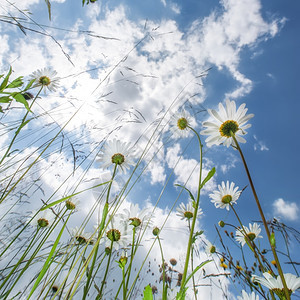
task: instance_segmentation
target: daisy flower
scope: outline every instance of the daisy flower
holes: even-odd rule
[[[193,206],[192,201],[191,201],[186,205],[183,203],[180,204],[179,207],[176,208],[177,213],[175,214],[180,217],[181,217],[181,220],[187,220],[187,221],[193,218],[194,212],[195,210]],[[203,214],[202,208],[201,210],[199,207],[197,214],[197,218],[201,215]]]
[[[151,212],[147,208],[140,210],[138,204],[135,204],[131,203],[130,205],[130,209],[125,208],[121,214],[120,213],[120,217],[125,221],[123,222],[129,222],[129,225],[131,225],[135,227],[142,227],[143,223],[147,225],[148,223],[148,226],[152,224],[151,220],[149,220],[151,217]]]
[[[261,277],[254,275],[252,277],[252,281],[255,282],[259,283],[263,285],[274,292],[282,300],[285,296],[284,289],[280,276],[277,276],[277,278],[273,277],[272,275],[267,272],[266,272],[262,274],[265,277]],[[290,295],[296,290],[300,288],[300,277],[296,277],[295,275],[290,273],[285,273],[287,274],[283,274],[289,291]]]
[[[77,210],[79,206],[80,202],[78,199],[75,199],[71,198],[65,201],[65,207],[69,210],[75,210],[75,209]]]
[[[242,290],[242,296],[237,296],[238,300],[259,300],[259,296],[257,295],[253,292],[250,294],[249,294],[244,290]]]
[[[105,243],[106,247],[111,247],[111,246],[117,250],[127,247],[130,244],[131,240],[131,236],[128,231],[127,224],[125,223],[120,215],[115,215],[108,224],[104,238],[105,238]]]
[[[189,126],[191,125],[192,119],[191,115],[187,112],[184,110],[181,111],[176,113],[171,117],[170,124],[170,129],[172,133],[172,136],[175,138],[187,137],[189,134]]]
[[[208,147],[209,147],[215,144],[218,145],[223,144],[228,147],[231,145],[235,145],[231,136],[231,131],[236,138],[238,142],[245,143],[246,141],[242,136],[248,132],[244,131],[252,126],[250,124],[246,124],[255,114],[250,114],[246,115],[248,109],[245,108],[245,103],[243,104],[236,110],[236,105],[234,101],[226,100],[226,108],[219,102],[219,111],[208,109],[208,112],[213,120],[204,122],[202,126],[208,127],[200,132],[203,135],[209,135],[209,137],[205,140]]]
[[[35,79],[35,86],[40,86],[44,87],[44,90],[45,92],[47,88],[50,92],[51,91],[55,92],[59,85],[58,83],[59,77],[55,77],[57,74],[58,73],[54,70],[48,67],[40,70],[38,70],[32,73],[31,78],[34,79]]]
[[[243,247],[246,243],[246,237],[252,242],[253,241],[257,238],[261,238],[263,237],[259,235],[261,231],[260,226],[256,223],[252,223],[254,224],[249,223],[249,228],[245,227],[247,226],[243,226],[243,227],[244,230],[238,229],[236,232],[236,241],[238,241]],[[245,235],[246,232],[246,236]]]
[[[112,165],[116,165],[120,167],[124,172],[125,170],[130,168],[130,165],[133,165],[132,153],[132,149],[128,143],[122,142],[118,140],[114,139],[114,140],[106,142],[106,143],[103,148],[101,153],[99,155],[98,161],[101,163],[103,168],[107,168],[111,166]]]
[[[213,245],[208,241],[206,243],[205,251],[208,256],[210,256],[214,253],[216,252],[216,247]]]
[[[33,219],[31,216],[30,220],[30,224],[33,226],[38,226],[39,228],[43,228],[51,226],[55,218],[55,215],[49,209],[45,209],[47,210],[39,211],[36,215],[36,211],[32,213]]]
[[[71,233],[73,237],[77,242],[79,245],[86,244],[93,244],[94,242],[94,240],[90,237],[92,237],[92,233],[86,233],[84,232],[84,228],[78,228],[77,226],[71,230]]]
[[[238,191],[239,186],[235,187],[234,188],[235,185],[232,181],[229,186],[229,181],[227,181],[225,186],[225,184],[223,180],[220,186],[219,184],[218,187],[219,191],[215,191],[211,194],[208,196],[211,198],[211,202],[214,203],[215,207],[218,208],[222,208],[220,209],[226,208],[228,211],[230,207],[230,204],[235,204],[239,197],[242,191]]]

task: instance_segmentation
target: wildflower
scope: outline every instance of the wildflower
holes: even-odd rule
[[[44,87],[44,91],[46,91],[47,88],[50,92],[51,91],[55,92],[59,85],[58,86],[58,82],[59,78],[54,76],[58,73],[50,68],[43,68],[45,69],[38,70],[32,73],[31,77],[34,79],[35,79],[36,86],[40,86]]]
[[[210,256],[214,253],[216,252],[216,247],[213,245],[208,241],[206,243],[205,251],[208,256]]]
[[[74,209],[78,208],[79,204],[79,200],[75,199],[77,200],[74,200],[72,198],[68,199],[66,202],[65,200],[65,205],[68,211],[69,210],[76,210]]]
[[[81,229],[76,226],[76,227],[71,230],[72,235],[78,243],[79,245],[86,244],[91,244],[91,246],[94,242],[95,241],[91,238],[92,236],[92,234],[90,233],[86,233],[85,234],[84,229]]]
[[[195,209],[194,209],[192,201],[191,201],[186,205],[186,207],[184,203],[181,203],[176,209],[177,213],[175,214],[181,217],[181,220],[189,220],[193,218]],[[197,212],[197,219],[200,215],[204,214],[203,213],[202,209],[199,208]]]
[[[274,292],[281,300],[285,297],[284,289],[280,276],[274,277],[267,272],[266,272],[262,274],[265,277],[261,277],[254,275],[252,276],[252,280],[255,284],[255,282],[259,283],[263,285]],[[290,273],[285,273],[287,274],[283,274],[287,285],[288,290],[290,295],[296,290],[300,287],[300,277],[296,277],[295,275]]]
[[[225,225],[225,222],[221,220],[221,221],[218,222],[218,224],[222,229]]]
[[[256,296],[254,292],[253,292],[250,294],[249,294],[244,290],[242,290],[242,296],[237,296],[238,300],[259,300],[259,296],[257,294]]]
[[[275,260],[272,260],[271,263],[273,265],[277,268],[277,265]]]
[[[211,198],[211,202],[214,203],[215,207],[218,208],[222,208],[220,209],[226,208],[228,211],[231,204],[235,204],[239,197],[242,191],[238,191],[238,186],[234,188],[235,183],[231,182],[229,186],[229,181],[227,181],[225,186],[225,184],[223,180],[221,184],[222,185],[218,185],[219,191],[215,191],[211,194],[208,196]]]
[[[245,135],[247,131],[244,131],[252,126],[249,124],[246,125],[247,121],[252,118],[255,114],[250,114],[246,115],[248,109],[245,109],[245,103],[243,104],[236,111],[236,105],[234,101],[226,100],[226,108],[219,102],[219,112],[212,110],[208,109],[208,112],[213,119],[212,121],[207,121],[203,123],[203,127],[208,127],[200,132],[200,133],[204,135],[209,135],[209,137],[205,140],[208,147],[209,147],[215,144],[218,145],[223,144],[228,147],[233,143],[232,135],[234,135],[238,142],[244,143],[247,141],[240,135]]]
[[[158,227],[155,227],[152,232],[154,236],[158,236],[158,235],[160,231]]]
[[[225,262],[222,262],[221,261],[220,265],[225,271],[228,267],[226,263],[225,265]]]
[[[124,251],[122,251],[122,253],[118,262],[118,263],[120,267],[121,268],[123,269],[126,265],[128,260],[127,253]]]
[[[245,244],[247,239],[251,241],[251,242],[255,240],[257,238],[261,238],[263,237],[259,235],[261,231],[260,226],[256,223],[252,223],[254,224],[249,223],[249,228],[245,227],[247,226],[243,226],[243,227],[244,230],[238,229],[236,232],[236,241],[238,241],[243,247]]]
[[[30,222],[32,226],[38,226],[39,228],[43,228],[51,226],[55,218],[54,214],[49,209],[45,209],[47,210],[39,211],[36,215],[36,212],[33,212],[32,215],[35,215],[31,220]]]
[[[133,160],[131,156],[132,150],[132,149],[129,144],[113,139],[115,140],[109,141],[107,142],[99,155],[98,161],[102,163],[102,168],[107,168],[112,165],[119,166],[124,172],[131,167],[129,166],[133,164]]]
[[[130,225],[134,226],[135,227],[140,227],[145,223],[149,225],[149,224],[151,224],[150,216],[151,218],[151,213],[147,208],[140,210],[138,204],[134,204],[132,203],[131,202],[130,207],[129,211],[126,207],[123,211],[124,212],[120,214],[120,217],[126,222],[130,221]]]
[[[189,133],[189,126],[191,125],[190,123],[192,122],[192,118],[190,114],[184,110],[181,111],[176,113],[175,113],[172,117],[170,121],[170,129],[172,133],[172,136],[175,138],[187,137]]]
[[[130,236],[125,223],[122,218],[118,215],[114,215],[114,216],[109,223],[107,229],[105,236],[105,245],[109,247],[112,247],[118,250],[121,248],[127,247],[130,242]]]

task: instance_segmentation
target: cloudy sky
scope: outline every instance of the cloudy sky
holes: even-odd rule
[[[33,152],[28,162],[39,154],[39,147],[53,137],[59,128],[64,127],[63,133],[45,154],[32,174],[40,188],[28,187],[28,194],[32,193],[36,203],[28,204],[27,210],[40,208],[39,196],[47,201],[97,183],[99,178],[106,180],[110,178],[110,172],[101,169],[95,158],[104,140],[116,138],[136,145],[137,153],[145,152],[143,161],[132,178],[136,182],[125,201],[127,206],[132,202],[151,207],[160,199],[156,213],[159,219],[165,219],[171,207],[187,201],[189,196],[174,187],[174,183],[185,184],[193,192],[197,191],[199,147],[193,134],[184,139],[176,139],[170,134],[168,123],[172,114],[183,106],[193,117],[195,129],[199,132],[208,116],[206,108],[214,108],[226,99],[236,100],[238,106],[245,102],[249,112],[254,114],[243,150],[267,219],[276,218],[295,229],[299,228],[299,194],[295,192],[300,178],[297,168],[300,164],[298,152],[299,142],[296,138],[299,121],[299,51],[300,41],[298,37],[300,4],[296,1],[223,0],[199,1],[192,0],[98,1],[82,7],[80,0],[52,0],[52,17],[49,21],[47,8],[43,0],[15,1],[14,5],[5,0],[0,0],[0,74],[6,73],[11,64],[14,78],[22,74],[27,81],[32,72],[48,66],[56,70],[60,85],[56,92],[42,94],[34,109],[35,120],[26,127],[16,144],[17,154],[11,161],[11,173],[19,167],[13,159],[19,162]],[[249,185],[237,151],[221,146],[208,148],[204,145],[204,174],[215,166],[216,174],[204,189],[200,204],[204,213],[198,225],[212,243],[218,240],[214,225],[221,219],[229,223],[235,223],[233,213],[215,208],[207,196],[224,180],[234,181],[241,189]],[[257,209],[249,187],[244,192],[237,209],[244,223],[259,220]],[[25,113],[19,105],[15,104],[14,116],[6,114],[7,129],[1,129],[0,151],[3,153],[15,121]],[[167,232],[180,233],[184,236],[173,256],[182,257],[184,252],[185,222],[178,222],[174,210],[166,227]],[[88,211],[97,191],[93,191],[81,205],[83,214]],[[172,249],[172,241],[167,233],[165,249]],[[119,182],[126,182],[126,177],[119,176]],[[18,18],[19,26],[9,16]]]

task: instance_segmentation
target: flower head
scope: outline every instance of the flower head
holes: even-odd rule
[[[254,224],[249,223],[249,228],[245,227],[247,226],[243,226],[243,227],[244,230],[238,229],[236,232],[236,240],[243,246],[244,246],[247,240],[253,241],[257,238],[261,238],[263,237],[259,235],[261,231],[260,226],[256,223],[252,223]]]
[[[216,252],[216,247],[208,241],[206,243],[205,251],[208,256],[210,256],[214,253]]]
[[[188,130],[190,129],[189,126],[191,125],[192,119],[191,115],[187,112],[184,110],[181,111],[176,113],[172,116],[172,117],[170,121],[170,129],[174,138],[187,137],[190,131]]]
[[[125,170],[130,168],[130,165],[133,165],[132,153],[132,149],[129,144],[113,139],[115,140],[109,141],[104,145],[104,146],[101,153],[99,155],[98,161],[101,163],[103,168],[107,168],[112,165],[119,166],[124,172]]]
[[[123,218],[124,222],[129,222],[129,224],[135,227],[140,227],[140,228],[144,225],[151,225],[152,223],[150,219],[151,217],[151,213],[147,208],[140,210],[138,204],[135,204],[131,203],[130,205],[130,209],[125,208],[121,214],[119,215]]]
[[[242,296],[237,296],[238,300],[259,300],[259,296],[257,294],[256,296],[254,292],[253,292],[250,294],[249,294],[244,290],[242,290]]]
[[[257,282],[263,285],[278,295],[280,299],[284,299],[283,298],[285,294],[284,289],[280,276],[277,276],[277,278],[273,277],[272,275],[267,272],[266,272],[262,274],[265,277],[260,277],[256,275],[252,275],[252,280],[253,282]],[[283,274],[289,291],[290,295],[296,290],[300,288],[300,277],[296,277],[295,275],[290,273],[285,273],[287,274]]]
[[[192,201],[191,201],[186,205],[183,203],[180,204],[179,207],[176,208],[177,213],[175,214],[181,217],[181,220],[187,220],[187,221],[193,218],[194,212],[195,210],[193,206]],[[199,217],[203,213],[202,209],[199,208],[197,213],[197,217]]]
[[[51,226],[55,218],[55,215],[49,209],[45,209],[47,210],[39,211],[36,215],[36,211],[32,213],[33,219],[31,216],[30,220],[31,219],[30,223],[32,226],[36,226],[39,228],[43,228]]]
[[[124,221],[120,215],[114,215],[114,216],[109,223],[105,234],[105,244],[107,247],[111,247],[111,246],[117,250],[121,249],[119,248],[124,248],[128,246],[131,240],[131,237],[128,231],[127,225]]]
[[[44,91],[46,91],[47,88],[50,92],[51,91],[55,92],[59,85],[58,86],[58,82],[59,78],[54,76],[58,75],[56,71],[51,69],[52,68],[43,68],[45,69],[38,70],[32,73],[31,77],[33,78],[31,79],[35,79],[36,86],[40,86],[44,87]]]
[[[92,234],[90,233],[85,233],[84,231],[84,227],[83,229],[79,228],[77,226],[71,230],[72,235],[76,241],[79,245],[90,244],[91,246],[94,242],[94,240],[92,238]]]
[[[208,196],[211,198],[211,202],[214,203],[215,207],[218,208],[225,208],[229,210],[231,204],[235,204],[239,197],[242,191],[238,191],[239,186],[235,187],[233,186],[235,185],[232,181],[229,186],[229,181],[227,181],[225,186],[225,184],[223,180],[221,184],[222,185],[218,185],[219,191],[215,191],[211,194]]]
[[[248,109],[245,108],[245,103],[243,104],[236,110],[236,105],[234,101],[226,100],[226,108],[219,102],[219,111],[212,110],[208,109],[208,113],[209,113],[213,120],[204,122],[203,126],[208,128],[201,131],[201,134],[210,136],[206,140],[207,146],[209,147],[215,144],[218,145],[223,144],[228,147],[233,144],[232,134],[235,136],[238,142],[244,143],[247,141],[241,136],[247,133],[245,130],[252,126],[250,124],[246,124],[255,114],[250,114],[246,115]]]
[[[65,201],[65,206],[67,210],[72,210],[72,211],[76,209],[77,210],[80,203],[81,202],[77,199],[73,199],[71,198]]]

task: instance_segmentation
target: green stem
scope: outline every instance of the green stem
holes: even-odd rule
[[[113,181],[116,174],[117,167],[117,163],[115,165],[111,181],[110,181],[107,193],[106,202],[104,206],[101,222],[98,229],[98,236],[96,244],[96,248],[95,250],[91,267],[88,273],[88,278],[86,284],[84,288],[84,292],[82,300],[85,300],[87,296],[89,290],[91,279],[93,275],[93,272],[95,265],[98,253],[99,247],[100,238],[105,225],[106,218],[108,213],[108,208],[109,204],[108,204],[110,192]]]
[[[110,263],[113,250],[113,241],[111,241],[111,245],[110,247],[111,251],[110,251],[108,260],[104,276],[101,286],[99,293],[100,299],[102,299],[102,293],[105,283],[109,268]]]
[[[165,296],[167,293],[165,285],[165,281],[166,277],[165,272],[165,262],[164,258],[163,251],[161,243],[159,236],[157,236],[158,241],[160,249],[162,259],[162,263],[163,279],[163,286],[162,299],[165,300],[166,298]]]
[[[196,221],[197,217],[200,199],[201,182],[202,176],[202,148],[203,146],[199,135],[193,128],[189,127],[196,135],[199,143],[200,153],[200,158],[199,165],[200,163],[199,180],[197,196],[197,199],[195,204],[195,208],[193,218],[190,232],[188,244],[186,256],[184,269],[182,277],[181,285],[181,289],[183,289],[185,285],[185,281],[186,279],[189,262],[190,255],[191,251],[191,247],[194,231]]]
[[[278,257],[274,246],[271,241],[271,236],[266,219],[265,218],[263,211],[254,186],[249,170],[243,154],[242,151],[234,134],[231,131],[231,135],[236,145],[236,147],[239,152],[245,168],[247,175],[257,206],[264,226],[274,258],[277,265],[277,267],[284,289],[286,300],[290,300],[289,290],[288,289],[284,276]]]

